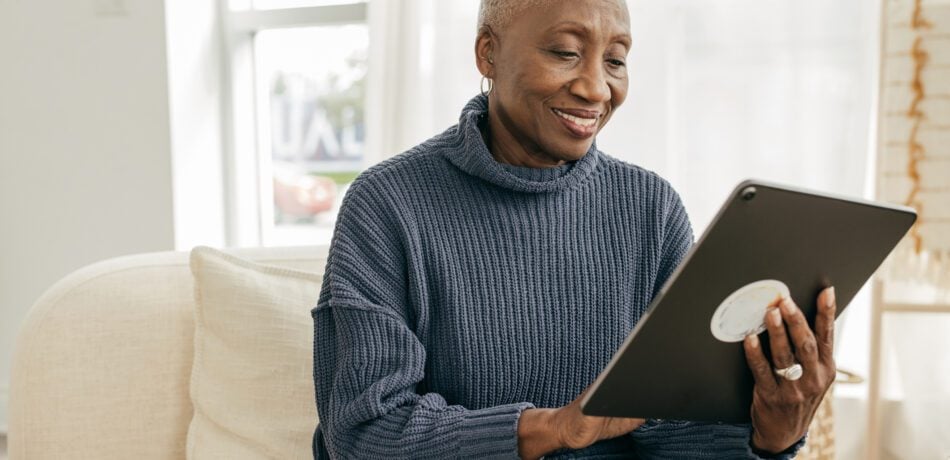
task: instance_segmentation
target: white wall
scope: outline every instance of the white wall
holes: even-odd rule
[[[141,0],[0,0],[0,426],[6,426],[6,395],[14,335],[32,302],[51,284],[69,272],[94,261],[129,253],[173,249],[174,243],[165,28],[162,1]]]
[[[165,27],[167,39],[167,58],[161,57],[168,65],[168,87],[171,127],[172,172],[174,204],[175,248],[181,250],[187,250],[199,244],[218,246],[225,246],[226,227],[225,171],[223,153],[223,124],[222,103],[228,86],[222,73],[223,59],[222,33],[218,19],[218,2],[214,0],[155,0],[165,4]]]

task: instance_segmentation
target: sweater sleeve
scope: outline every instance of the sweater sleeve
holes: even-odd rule
[[[711,423],[652,419],[630,434],[635,441],[639,458],[650,459],[684,458],[701,459],[713,459],[725,458],[732,459],[762,459],[751,450],[752,425],[747,424]],[[668,187],[664,207],[661,262],[654,291],[656,295],[681,262],[694,243],[694,237],[688,215],[678,194],[672,187]],[[771,458],[780,459],[792,459],[805,442],[804,436],[787,450]]]
[[[523,410],[534,406],[529,403],[517,403],[473,410],[450,404],[438,393],[417,393],[424,376],[427,349],[414,332],[412,308],[409,304],[408,272],[405,249],[405,233],[400,230],[397,215],[381,188],[371,188],[357,179],[344,199],[336,226],[318,302],[312,313],[314,324],[314,383],[320,423],[315,443],[327,452],[313,452],[318,459],[327,454],[332,458],[517,458],[517,423]]]
[[[651,419],[631,434],[637,447],[637,457],[645,460],[679,458],[702,459],[748,459],[757,460],[772,459],[791,460],[804,445],[807,435],[784,451],[774,456],[762,457],[756,454],[751,447],[751,424],[736,424],[682,421]]]
[[[661,228],[659,235],[660,256],[657,274],[651,298],[656,296],[682,261],[694,242],[694,236],[688,215],[677,192],[667,184],[662,195],[658,218]]]

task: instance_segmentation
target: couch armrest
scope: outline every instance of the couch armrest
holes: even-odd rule
[[[65,454],[72,458],[184,458],[185,433],[193,411],[187,394],[193,348],[193,284],[186,253],[167,252],[123,257],[100,262],[76,271],[52,286],[33,306],[16,339],[12,371],[9,444],[11,458],[60,458]]]
[[[100,262],[75,271],[49,288],[33,306],[18,334],[15,345],[12,371],[8,446],[11,459],[78,458],[114,459],[184,458],[187,432],[193,411],[188,394],[193,353],[194,315],[193,281],[186,252],[162,252],[121,257]],[[299,248],[253,248],[228,250],[235,255],[264,263],[323,273],[328,247],[322,246]]]

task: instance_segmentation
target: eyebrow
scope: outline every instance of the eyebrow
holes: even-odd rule
[[[547,32],[550,33],[570,33],[582,36],[591,36],[591,29],[586,25],[582,23],[574,21],[563,21],[549,28]],[[632,37],[628,34],[624,33],[613,36],[610,40],[612,43],[617,42],[623,45],[628,49],[632,46]]]

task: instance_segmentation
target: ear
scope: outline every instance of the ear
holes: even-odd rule
[[[494,78],[495,73],[494,56],[497,45],[495,36],[490,27],[486,25],[480,28],[475,45],[476,65],[482,75],[488,78]]]

